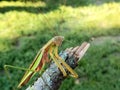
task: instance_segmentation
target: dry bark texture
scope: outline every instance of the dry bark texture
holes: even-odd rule
[[[66,77],[63,77],[63,75],[56,65],[55,64],[54,62],[51,62],[50,67],[47,69],[46,70],[42,75],[43,76],[39,77],[37,81],[35,81],[33,85],[28,87],[26,90],[58,90],[62,82]],[[76,66],[77,68],[78,62],[83,56],[87,50],[89,48],[90,44],[86,42],[85,42],[80,46],[78,46],[74,48],[69,48],[59,54],[63,59],[70,67],[74,69]],[[67,73],[68,74],[69,74],[68,70]]]

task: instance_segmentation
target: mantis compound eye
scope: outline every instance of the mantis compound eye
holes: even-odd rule
[[[61,45],[63,40],[64,40],[64,37],[62,36],[55,36],[54,39],[55,44],[58,46],[60,46]]]

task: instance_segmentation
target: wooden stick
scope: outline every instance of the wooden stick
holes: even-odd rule
[[[42,75],[43,76],[39,77],[37,81],[35,81],[33,85],[28,87],[26,90],[58,90],[62,82],[66,77],[63,76],[63,75],[58,68],[53,62],[51,62],[50,67],[47,69],[46,70]],[[80,46],[78,46],[74,48],[67,48],[65,51],[60,53],[60,56],[65,60],[68,65],[70,65],[70,67],[74,69],[76,66],[77,68],[78,62],[84,55],[88,48],[89,48],[90,44],[86,42],[85,42]],[[67,73],[69,73],[68,71]]]

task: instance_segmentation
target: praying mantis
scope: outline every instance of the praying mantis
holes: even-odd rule
[[[28,82],[32,76],[36,74],[37,72],[41,72],[41,71],[44,67],[46,63],[50,62],[52,59],[62,73],[64,77],[68,75],[67,74],[65,68],[70,72],[72,77],[77,78],[78,76],[76,72],[58,55],[58,47],[63,43],[61,42],[65,39],[64,38],[63,36],[56,36],[54,37],[45,44],[39,51],[34,59],[32,63],[29,67],[28,69],[19,67],[17,67],[9,65],[4,65],[4,67],[6,71],[6,73],[7,71],[8,73],[7,68],[14,68],[24,70],[26,70],[26,72],[20,82],[18,86],[18,88],[20,88]]]

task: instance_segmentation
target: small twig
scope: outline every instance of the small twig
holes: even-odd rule
[[[52,62],[49,68],[47,69],[46,70],[42,75],[37,81],[35,81],[33,85],[28,87],[26,90],[58,90],[61,84],[61,83],[66,77],[63,76],[61,72],[56,65]],[[80,46],[78,46],[74,48],[69,48],[65,50],[66,51],[60,53],[60,55],[65,61],[69,66],[70,64],[70,67],[74,69],[76,66],[77,68],[78,62],[84,55],[88,48],[89,48],[90,44],[86,42],[85,42]],[[67,72],[68,74],[70,73],[68,72]]]

